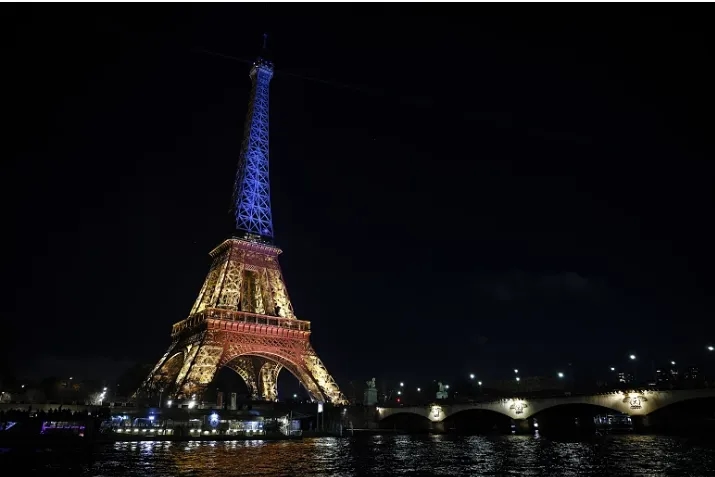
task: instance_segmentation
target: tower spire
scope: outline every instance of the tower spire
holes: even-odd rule
[[[244,130],[244,134],[234,188],[234,208],[236,231],[245,238],[272,243],[273,233],[269,178],[269,84],[273,74],[273,63],[268,59],[267,42],[267,34],[263,35],[263,47],[259,56],[254,62],[250,71],[252,86]]]

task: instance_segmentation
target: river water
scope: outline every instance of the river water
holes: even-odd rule
[[[666,436],[638,435],[610,436],[585,440],[556,440],[535,436],[519,436],[367,435],[358,437],[305,439],[301,441],[170,442],[127,442],[104,445],[91,454],[53,451],[34,451],[21,457],[9,452],[0,455],[0,475],[53,475],[159,477],[310,476],[498,476],[507,475],[532,476],[715,476],[715,447],[714,443]]]

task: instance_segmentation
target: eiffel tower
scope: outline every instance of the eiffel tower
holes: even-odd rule
[[[277,376],[284,367],[299,380],[314,401],[343,404],[347,401],[310,344],[310,322],[297,319],[294,314],[278,261],[281,250],[274,245],[269,180],[269,84],[273,74],[273,65],[268,56],[264,34],[263,49],[250,71],[252,86],[233,198],[236,230],[232,236],[210,252],[213,262],[197,298],[187,318],[173,325],[171,335],[172,343],[137,392],[137,396],[160,395],[185,401],[203,393],[221,367],[233,369],[243,380],[253,398],[273,401],[277,400]]]

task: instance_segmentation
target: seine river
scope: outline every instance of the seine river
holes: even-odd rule
[[[115,443],[101,447],[90,456],[83,453],[40,451],[14,458],[7,452],[0,456],[0,474],[9,476],[22,475],[53,475],[157,477],[200,476],[222,477],[245,476],[391,476],[400,475],[423,476],[585,476],[715,476],[715,448],[714,444],[673,437],[642,435],[610,436],[579,441],[555,440],[530,436],[506,436],[382,435],[344,438],[319,438],[296,441],[187,442],[181,443],[155,442]]]

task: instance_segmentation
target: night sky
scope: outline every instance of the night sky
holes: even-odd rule
[[[517,366],[523,375],[549,374],[572,363],[574,369],[598,371],[623,364],[631,352],[643,360],[697,362],[707,358],[705,346],[714,341],[713,254],[713,34],[706,15],[669,6],[581,5],[348,6],[127,5],[3,5],[3,199],[4,233],[2,343],[21,374],[109,376],[136,362],[155,362],[167,349],[171,324],[186,317],[210,266],[209,251],[232,233],[229,209],[250,86],[248,70],[267,30],[277,70],[271,86],[271,181],[276,244],[283,249],[282,267],[297,317],[312,321],[314,348],[343,387],[348,381],[442,379],[473,372],[487,380],[510,376]]]

